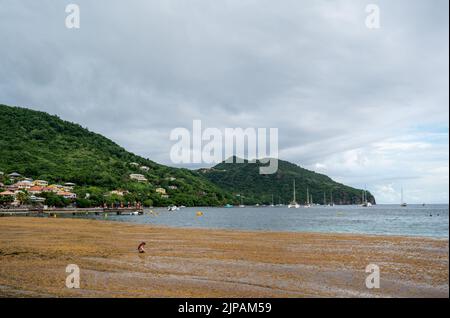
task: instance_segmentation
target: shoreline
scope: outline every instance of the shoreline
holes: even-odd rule
[[[6,217],[0,219],[0,297],[35,297],[42,295],[61,297],[449,297],[448,279],[448,238],[439,238],[337,233],[255,231],[226,229],[185,228],[104,220],[72,218],[40,218]],[[365,288],[365,267],[370,263],[379,264],[381,272],[381,289]],[[64,284],[66,274],[65,267],[73,262],[81,268],[81,289],[67,289]],[[147,241],[147,253],[141,255],[136,252],[137,243]]]

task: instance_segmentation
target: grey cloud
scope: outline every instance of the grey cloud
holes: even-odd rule
[[[374,150],[370,145],[391,138],[407,134],[412,124],[448,126],[448,2],[444,0],[358,1],[292,0],[280,1],[232,0],[217,2],[198,0],[188,2],[179,0],[155,1],[62,1],[56,6],[54,1],[0,0],[0,40],[3,48],[0,52],[0,103],[25,106],[58,114],[62,118],[77,122],[111,138],[126,148],[162,163],[169,164],[170,130],[176,127],[191,127],[193,119],[202,119],[204,127],[279,127],[281,158],[314,168],[314,164],[336,158],[337,162],[356,149]],[[65,5],[71,2],[79,3],[81,10],[81,30],[69,30],[64,27]],[[368,30],[365,26],[365,5],[372,2],[381,5],[381,30]],[[344,171],[329,167],[328,173],[354,185],[359,174],[351,168]],[[400,169],[402,163],[398,157],[393,165]]]

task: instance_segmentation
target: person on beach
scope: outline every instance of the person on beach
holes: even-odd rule
[[[145,253],[145,251],[144,247],[146,244],[145,242],[141,242],[138,247],[138,252],[141,253]]]

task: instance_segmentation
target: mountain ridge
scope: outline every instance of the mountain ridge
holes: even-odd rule
[[[0,104],[0,171],[11,173],[15,171],[27,177],[46,180],[57,183],[66,182],[73,182],[77,184],[78,205],[99,205],[105,203],[116,203],[126,201],[137,201],[144,202],[148,205],[165,206],[173,204],[191,206],[236,204],[240,203],[240,195],[245,196],[246,204],[269,204],[273,193],[275,204],[279,201],[288,202],[292,199],[292,181],[296,178],[298,202],[306,201],[305,190],[309,187],[315,203],[323,203],[320,199],[322,191],[326,193],[326,197],[333,195],[336,204],[353,204],[360,203],[361,191],[336,182],[327,176],[303,168],[287,161],[279,160],[279,170],[273,175],[262,176],[257,173],[260,163],[248,163],[231,165],[223,162],[212,167],[195,170],[165,166],[127,151],[119,145],[98,133],[92,132],[78,124],[65,121],[54,115],[21,107],[14,107]],[[109,196],[104,194],[117,189],[123,189],[130,192],[125,197]],[[130,174],[141,174],[150,182],[140,183],[130,179]],[[156,188],[163,188],[168,192],[164,195],[156,192]],[[376,203],[370,192],[367,197],[371,202]],[[225,175],[219,170],[228,170]]]
[[[257,160],[250,161],[242,159],[244,163],[228,163],[229,159],[207,169],[199,169],[211,182],[226,190],[231,191],[236,195],[243,195],[245,204],[272,204],[272,194],[274,203],[275,204],[281,203],[285,204],[293,200],[293,182],[295,179],[296,185],[296,197],[298,202],[304,204],[311,200],[307,198],[307,191],[312,197],[312,203],[325,204],[361,204],[364,190],[351,187],[335,181],[325,174],[321,174],[304,168],[296,164],[284,160],[278,159],[278,171],[273,174],[263,175],[259,173],[259,167],[267,165]],[[376,200],[370,192],[366,192],[368,201],[373,204],[376,204]],[[237,157],[233,156],[231,161],[235,162]]]
[[[19,107],[0,105],[0,170],[9,173],[15,171],[27,177],[46,180],[57,183],[72,182],[77,184],[76,192],[80,198],[85,197],[88,192],[93,205],[104,204],[103,193],[117,189],[124,189],[132,193],[123,200],[147,202],[151,205],[166,206],[171,204],[196,205],[221,205],[231,200],[230,196],[196,172],[186,169],[168,167],[129,152],[104,136],[90,131],[77,124],[62,120],[57,116],[40,111]],[[142,174],[150,181],[146,184],[130,180],[130,174]],[[158,187],[167,189],[168,198],[155,192]],[[149,171],[143,171],[138,167],[147,167]],[[116,202],[122,198],[115,198],[111,201]],[[135,162],[137,166],[130,165]]]

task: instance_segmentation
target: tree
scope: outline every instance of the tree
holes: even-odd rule
[[[48,206],[63,207],[67,206],[70,202],[70,200],[63,197],[59,196],[52,192],[45,192],[41,194],[41,197],[43,197],[47,200],[45,202]]]
[[[153,206],[153,200],[149,199],[148,199],[144,201],[143,204],[145,207],[149,207]]]
[[[31,202],[29,194],[26,192],[22,192],[22,191],[17,194],[17,199],[21,205],[29,204]]]
[[[13,202],[14,201],[14,197],[12,196],[0,196],[0,205],[7,205]]]

